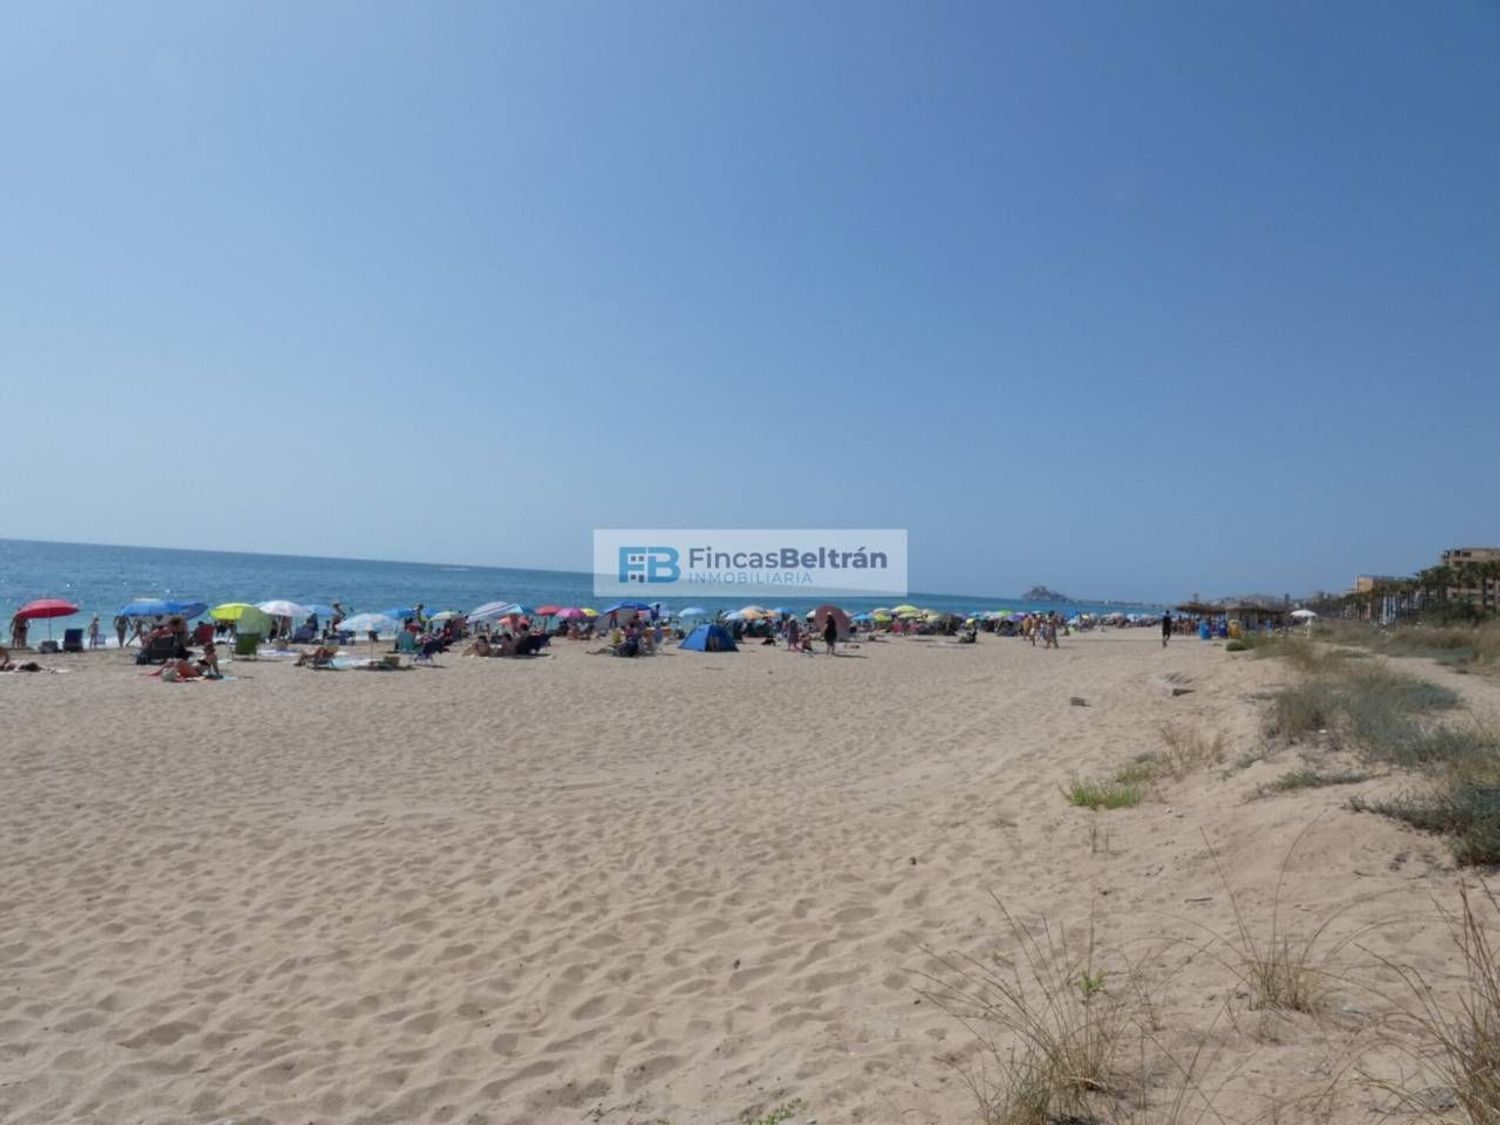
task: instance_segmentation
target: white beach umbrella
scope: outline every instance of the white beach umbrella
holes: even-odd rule
[[[466,617],[471,620],[485,620],[492,619],[507,615],[507,611],[513,607],[515,603],[501,600],[486,603],[469,612]]]
[[[357,633],[367,633],[372,631],[378,633],[394,633],[400,629],[400,623],[387,615],[376,613],[362,613],[343,619],[340,623],[339,630]]]
[[[256,606],[263,612],[274,617],[284,617],[299,620],[304,619],[312,612],[307,608],[299,604],[288,600],[272,600],[261,603]]]
[[[1300,608],[1295,610],[1291,611],[1290,616],[1301,619],[1310,619],[1315,618],[1319,615],[1314,611],[1304,608]]]

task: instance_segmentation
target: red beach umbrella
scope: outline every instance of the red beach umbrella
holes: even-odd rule
[[[556,616],[563,607],[549,604],[537,607],[535,611],[537,615],[547,617]]]
[[[32,601],[21,607],[17,614],[25,619],[47,619],[73,615],[79,611],[79,607],[62,599],[47,598]]]
[[[74,615],[79,611],[78,606],[61,599],[47,598],[32,601],[21,607],[16,615],[24,619],[48,619],[48,638],[51,639],[51,626],[49,621],[53,618]]]

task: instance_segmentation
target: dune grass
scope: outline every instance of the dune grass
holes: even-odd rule
[[[1472,1125],[1500,1125],[1500,955],[1493,935],[1500,931],[1500,901],[1488,887],[1460,886],[1461,909],[1455,914],[1438,908],[1461,958],[1461,978],[1451,1000],[1444,1000],[1426,977],[1412,966],[1380,959],[1401,978],[1414,1001],[1407,1018],[1416,1034],[1419,1073],[1404,1085],[1378,1081],[1371,1083],[1395,1094],[1405,1111],[1431,1118],[1430,1095],[1433,1089],[1449,1091],[1464,1119]]]
[[[1064,791],[1069,803],[1075,806],[1096,810],[1128,808],[1139,805],[1145,794],[1144,786],[1111,778],[1088,778],[1075,775],[1070,780]]]
[[[1372,776],[1369,772],[1356,770],[1334,770],[1323,772],[1309,765],[1283,774],[1260,788],[1267,791],[1285,792],[1350,784],[1357,784],[1367,780]]]
[[[1474,726],[1437,722],[1438,718],[1458,705],[1459,695],[1444,686],[1378,665],[1361,664],[1293,646],[1281,650],[1305,675],[1273,695],[1263,723],[1268,736],[1296,744],[1322,735],[1327,746],[1353,748],[1367,763],[1391,766],[1421,774],[1423,785],[1394,799],[1352,799],[1349,807],[1398,819],[1419,829],[1444,835],[1458,863],[1472,865],[1500,863],[1500,733]],[[1340,782],[1312,768],[1283,776],[1272,788],[1285,789]]]
[[[1133,992],[1097,965],[1093,926],[1082,940],[1042,922],[1035,932],[1024,926],[996,899],[1012,952],[985,960],[961,956],[937,958],[941,972],[925,976],[930,986],[922,993],[975,1034],[985,1066],[964,1073],[983,1125],[1051,1125],[1059,1121],[1098,1121],[1097,1109],[1122,1093],[1127,1083]]]

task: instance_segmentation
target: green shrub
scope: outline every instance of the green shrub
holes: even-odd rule
[[[1083,778],[1075,775],[1064,791],[1071,805],[1092,809],[1115,809],[1133,807],[1140,803],[1144,795],[1143,785],[1123,782],[1117,779],[1099,779]]]

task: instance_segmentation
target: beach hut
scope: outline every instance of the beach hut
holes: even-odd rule
[[[729,632],[720,625],[712,623],[705,623],[697,626],[681,643],[680,648],[684,650],[704,652],[728,652],[737,651],[737,646]]]

